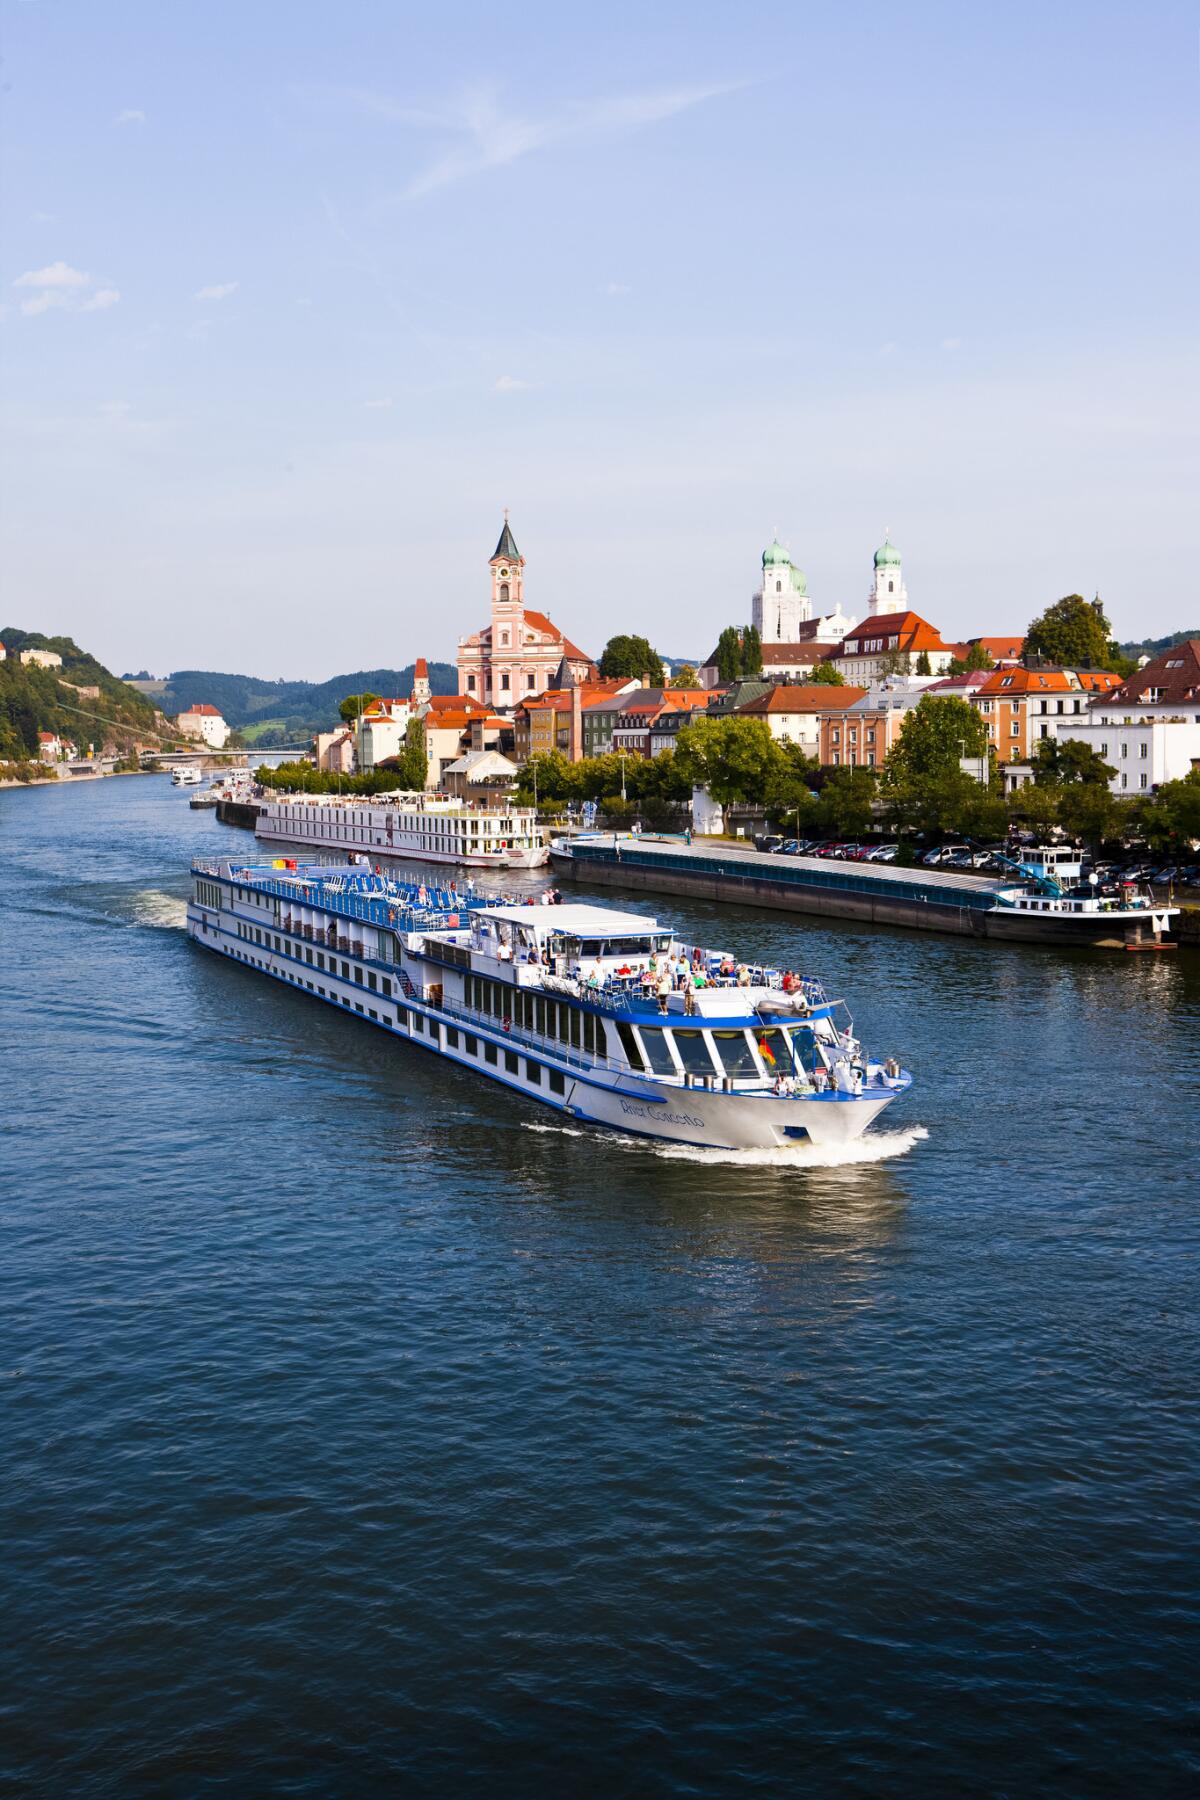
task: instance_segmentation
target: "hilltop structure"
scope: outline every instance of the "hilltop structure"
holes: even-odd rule
[[[499,541],[489,563],[491,574],[491,624],[459,641],[457,661],[460,695],[506,710],[547,690],[565,659],[575,681],[594,679],[597,672],[591,658],[567,639],[545,614],[525,607],[523,589],[525,561],[516,544],[506,513]]]

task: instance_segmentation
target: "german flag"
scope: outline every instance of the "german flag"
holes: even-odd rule
[[[758,1048],[765,1062],[774,1068],[776,1062],[776,1058],[766,1039],[758,1039]]]

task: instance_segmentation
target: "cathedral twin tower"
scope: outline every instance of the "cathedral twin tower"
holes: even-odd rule
[[[830,615],[816,615],[804,572],[798,568],[776,537],[762,554],[762,582],[752,597],[752,621],[763,643],[797,643],[810,640],[839,642],[858,621],[843,614],[839,604]],[[887,539],[875,553],[873,583],[869,598],[869,616],[901,613],[909,609],[899,553]]]

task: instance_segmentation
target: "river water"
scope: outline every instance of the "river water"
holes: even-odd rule
[[[182,928],[189,856],[250,849],[160,777],[0,793],[1,1179],[0,1790],[35,1793],[621,1793],[1185,1792],[1196,1779],[1200,958],[1046,953],[660,900],[658,910],[697,936],[809,969],[849,999],[868,1046],[901,1054],[916,1086],[853,1157],[714,1157],[558,1127],[552,1115],[187,944]]]

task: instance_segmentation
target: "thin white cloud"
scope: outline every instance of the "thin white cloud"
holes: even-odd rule
[[[628,295],[632,290],[628,284],[610,280],[603,291],[610,297],[619,297]]]
[[[528,155],[556,144],[623,134],[653,125],[745,85],[741,82],[694,86],[568,102],[542,114],[521,116],[501,100],[494,88],[481,86],[470,89],[457,102],[439,110],[412,107],[366,90],[352,90],[343,95],[360,109],[418,129],[438,131],[462,140],[412,178],[405,191],[405,198],[417,198],[490,169],[507,166]]]
[[[123,418],[130,414],[132,410],[131,403],[124,401],[110,401],[100,405],[99,410],[102,415],[109,418],[118,419]]]
[[[43,211],[35,211],[32,215],[33,223],[44,224],[56,222],[56,215]]]
[[[387,410],[393,406],[393,400],[389,397],[366,399],[363,403],[365,410]]]
[[[15,279],[13,286],[20,288],[53,289],[77,289],[91,285],[91,275],[75,269],[60,260],[39,270],[27,271]]]
[[[527,381],[506,374],[499,377],[494,384],[493,391],[499,393],[511,393],[528,390],[532,384]]]
[[[134,108],[121,109],[115,117],[114,123],[118,126],[146,124],[146,115],[143,110]]]
[[[34,296],[21,302],[21,313],[32,318],[53,309],[67,308],[69,301],[68,293],[58,289],[47,289]]]
[[[944,351],[951,352],[957,351],[961,347],[962,341],[960,337],[946,337],[941,342],[941,347]]]
[[[99,289],[84,302],[82,310],[88,312],[106,310],[119,303],[121,297],[119,290],[113,287],[104,287]]]
[[[231,296],[239,288],[239,282],[235,281],[208,285],[198,290],[194,297],[198,302],[219,302]]]

